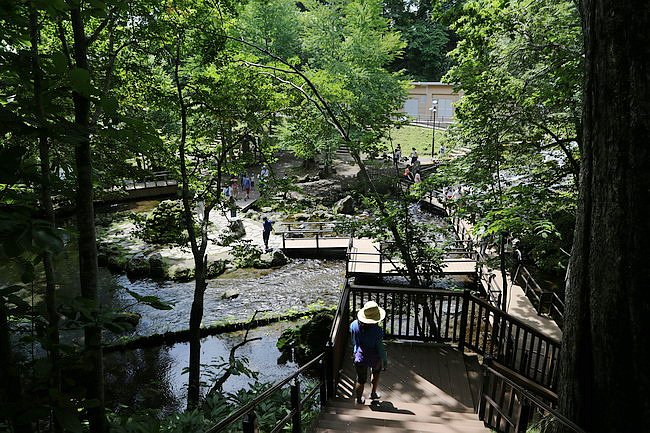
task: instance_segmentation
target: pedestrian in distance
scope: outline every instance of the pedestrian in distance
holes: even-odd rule
[[[358,311],[357,319],[351,323],[350,328],[356,376],[354,391],[355,403],[360,404],[366,403],[363,395],[368,376],[368,370],[371,370],[371,391],[370,396],[371,400],[379,400],[380,396],[377,392],[381,371],[386,369],[388,365],[387,357],[383,342],[384,330],[377,325],[385,318],[386,312],[373,301],[369,301]]]
[[[397,144],[397,147],[395,148],[393,157],[394,163],[397,166],[399,164],[401,157],[401,148],[400,144]]]
[[[245,191],[246,195],[246,199],[250,199],[251,183],[251,179],[247,176],[249,175],[245,174],[242,181],[243,189]]]
[[[413,181],[413,176],[410,169],[410,166],[407,165],[405,168],[403,175],[403,178],[409,181]]]
[[[235,199],[239,199],[239,190],[240,192],[239,186],[239,182],[237,178],[232,176],[231,181],[231,194]]]
[[[418,155],[416,150],[413,146],[412,151],[410,155],[411,157],[411,164],[414,164],[418,159]]]
[[[263,218],[263,240],[265,248],[265,251],[268,251],[269,249],[268,243],[273,226],[274,222],[269,220],[265,215]]]

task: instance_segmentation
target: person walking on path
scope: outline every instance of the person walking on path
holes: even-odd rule
[[[418,159],[418,155],[416,150],[413,146],[412,151],[410,155],[411,157],[411,164],[413,165]]]
[[[397,146],[394,151],[393,159],[394,161],[394,165],[397,167],[400,161],[401,157],[401,148],[400,144],[397,144]]]
[[[358,311],[357,320],[353,321],[350,326],[351,338],[353,346],[354,365],[356,374],[355,389],[355,403],[360,404],[366,403],[363,395],[369,368],[371,371],[371,390],[370,399],[377,400],[381,398],[377,391],[381,371],[386,369],[388,363],[383,341],[384,331],[377,325],[385,318],[386,312],[373,301],[367,301],[362,309]]]
[[[266,251],[270,250],[269,249],[268,243],[273,226],[274,222],[269,220],[265,215],[263,218],[263,240],[265,248]]]
[[[251,183],[251,179],[247,176],[249,175],[245,174],[242,181],[243,190],[245,191],[247,200],[250,199]]]

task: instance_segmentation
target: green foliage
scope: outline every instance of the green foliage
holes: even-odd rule
[[[241,268],[252,267],[254,263],[258,260],[262,254],[262,249],[258,246],[253,244],[251,240],[243,239],[232,245],[232,253],[235,258],[234,262],[236,266]]]
[[[150,243],[155,244],[164,245],[168,244],[175,245],[187,245],[188,239],[187,232],[185,229],[184,210],[181,202],[177,200],[163,200],[143,220],[136,214],[132,215],[138,227],[135,235]]]
[[[333,318],[333,312],[329,312],[319,312],[312,316],[309,321],[302,325],[286,329],[280,336],[276,345],[278,349],[283,355],[283,359],[293,359],[301,365],[312,359],[323,351],[328,340]]]
[[[391,20],[394,27],[399,32],[407,44],[402,55],[390,64],[390,69],[396,71],[403,70],[416,81],[439,81],[448,68],[447,51],[447,45],[449,41],[448,30],[440,23],[431,17],[432,9],[431,1],[424,0],[390,0],[384,2],[384,15]]]
[[[575,3],[570,1],[514,2],[474,0],[465,2],[453,26],[460,39],[457,47],[451,54],[456,63],[445,78],[464,90],[465,95],[456,107],[457,124],[451,128],[447,136],[449,147],[461,146],[470,150],[468,154],[455,160],[439,174],[447,185],[465,185],[469,189],[462,198],[451,204],[454,209],[474,221],[476,227],[482,227],[489,233],[508,233],[523,240],[530,250],[526,254],[549,270],[564,267],[560,248],[570,249],[576,203],[582,128],[581,123],[583,55],[580,21]]]
[[[155,412],[144,412],[128,415],[113,413],[109,416],[111,433],[153,433],[204,432],[237,409],[272,387],[273,383],[263,383],[255,381],[248,390],[241,390],[233,394],[228,393],[224,394],[217,393],[206,398],[200,408],[182,413],[173,414],[162,418]],[[285,387],[255,408],[258,423],[259,431],[271,431],[277,422],[286,416],[289,410],[290,394],[289,389]],[[307,431],[318,412],[318,402],[311,398],[302,408],[302,419],[303,431]],[[302,381],[301,398],[306,395],[305,387],[314,385],[313,381],[307,379]],[[228,432],[234,432],[242,430],[240,423],[235,423],[224,430]],[[290,422],[281,432],[291,432]]]

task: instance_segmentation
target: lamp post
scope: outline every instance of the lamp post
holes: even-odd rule
[[[437,99],[433,99],[431,108],[429,109],[432,113],[432,150],[431,154],[432,158],[435,158],[435,132],[436,116],[438,100]]]

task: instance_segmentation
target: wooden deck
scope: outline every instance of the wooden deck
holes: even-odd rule
[[[353,238],[330,236],[294,238],[287,237],[283,238],[283,250],[290,255],[294,253],[306,254],[320,251],[335,250],[348,251],[347,258],[347,274],[352,276],[365,275],[390,276],[399,274],[397,267],[402,265],[398,262],[393,262],[380,253],[379,243],[371,239],[365,238]],[[448,275],[476,275],[476,261],[468,258],[446,258],[443,263],[443,274]]]
[[[351,361],[347,356],[336,397],[330,401],[321,414],[316,432],[399,432],[480,433],[489,432],[475,414],[473,397],[463,355],[455,349],[447,346],[416,343],[387,343],[389,362],[388,369],[382,373],[379,387],[380,401],[371,403],[369,397],[370,383],[365,385],[366,404],[356,405],[353,398],[354,375]]]

